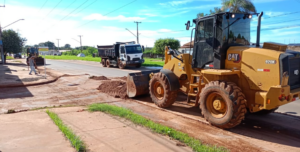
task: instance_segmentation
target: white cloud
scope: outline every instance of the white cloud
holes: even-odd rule
[[[99,20],[97,21],[104,20],[115,20],[123,22],[139,21],[142,21],[146,19],[147,18],[137,17],[126,17],[122,15],[117,16],[113,17],[104,16],[101,14],[96,13],[83,17],[83,20]]]
[[[264,13],[268,16],[275,16],[285,14],[289,12],[277,12],[267,11]]]
[[[188,11],[182,11],[177,13],[172,13],[171,15],[171,13],[168,15],[163,15],[160,17],[171,17],[176,16],[190,12]]]

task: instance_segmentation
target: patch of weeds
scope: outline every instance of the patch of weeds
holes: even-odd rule
[[[157,133],[168,136],[185,144],[193,149],[194,151],[199,152],[219,152],[230,151],[226,149],[221,147],[207,145],[202,143],[202,142],[197,139],[191,137],[187,134],[176,130],[172,128],[156,123],[137,114],[128,109],[126,109],[121,107],[105,104],[93,104],[88,107],[89,111],[99,111],[124,118],[131,121],[136,124],[139,125],[146,127]]]
[[[15,113],[17,112],[13,109],[9,109],[7,112],[7,114],[10,114]]]
[[[80,138],[80,137],[75,134],[69,127],[65,125],[61,119],[59,118],[57,114],[48,110],[46,112],[49,116],[62,132],[76,150],[76,151],[81,152],[87,152],[85,144]]]

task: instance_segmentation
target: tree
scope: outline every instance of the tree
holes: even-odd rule
[[[167,38],[165,39],[159,39],[155,41],[154,49],[156,53],[160,54],[164,54],[165,48],[165,46],[170,46],[171,49],[178,49],[180,47],[180,43],[179,40],[178,40],[171,38]]]
[[[49,48],[49,50],[52,49],[53,51],[56,47],[54,43],[49,41],[48,41],[44,43],[45,46]]]
[[[222,5],[222,10],[223,10],[235,13],[256,13],[256,9],[254,5],[251,1],[252,0],[223,0]]]
[[[69,44],[65,44],[64,48],[67,49],[71,49],[71,45]]]
[[[220,8],[216,7],[215,6],[213,10],[210,10],[210,14],[205,14],[204,16],[204,13],[198,13],[197,16],[198,18],[206,16],[215,14],[223,12],[224,11]]]
[[[4,30],[2,34],[3,44],[4,56],[7,53],[14,53],[14,54],[22,52],[22,47],[25,41],[27,41],[26,38],[22,38],[13,30]]]

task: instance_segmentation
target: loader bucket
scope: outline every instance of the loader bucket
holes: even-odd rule
[[[149,86],[150,76],[148,76],[152,73],[157,73],[161,70],[152,70],[150,71],[146,71],[135,73],[129,73],[127,79],[127,93],[128,97],[135,97],[141,95],[148,94],[149,92]]]

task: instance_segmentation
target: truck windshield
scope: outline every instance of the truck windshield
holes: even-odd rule
[[[142,49],[141,46],[126,46],[126,53],[129,54],[142,53]]]

